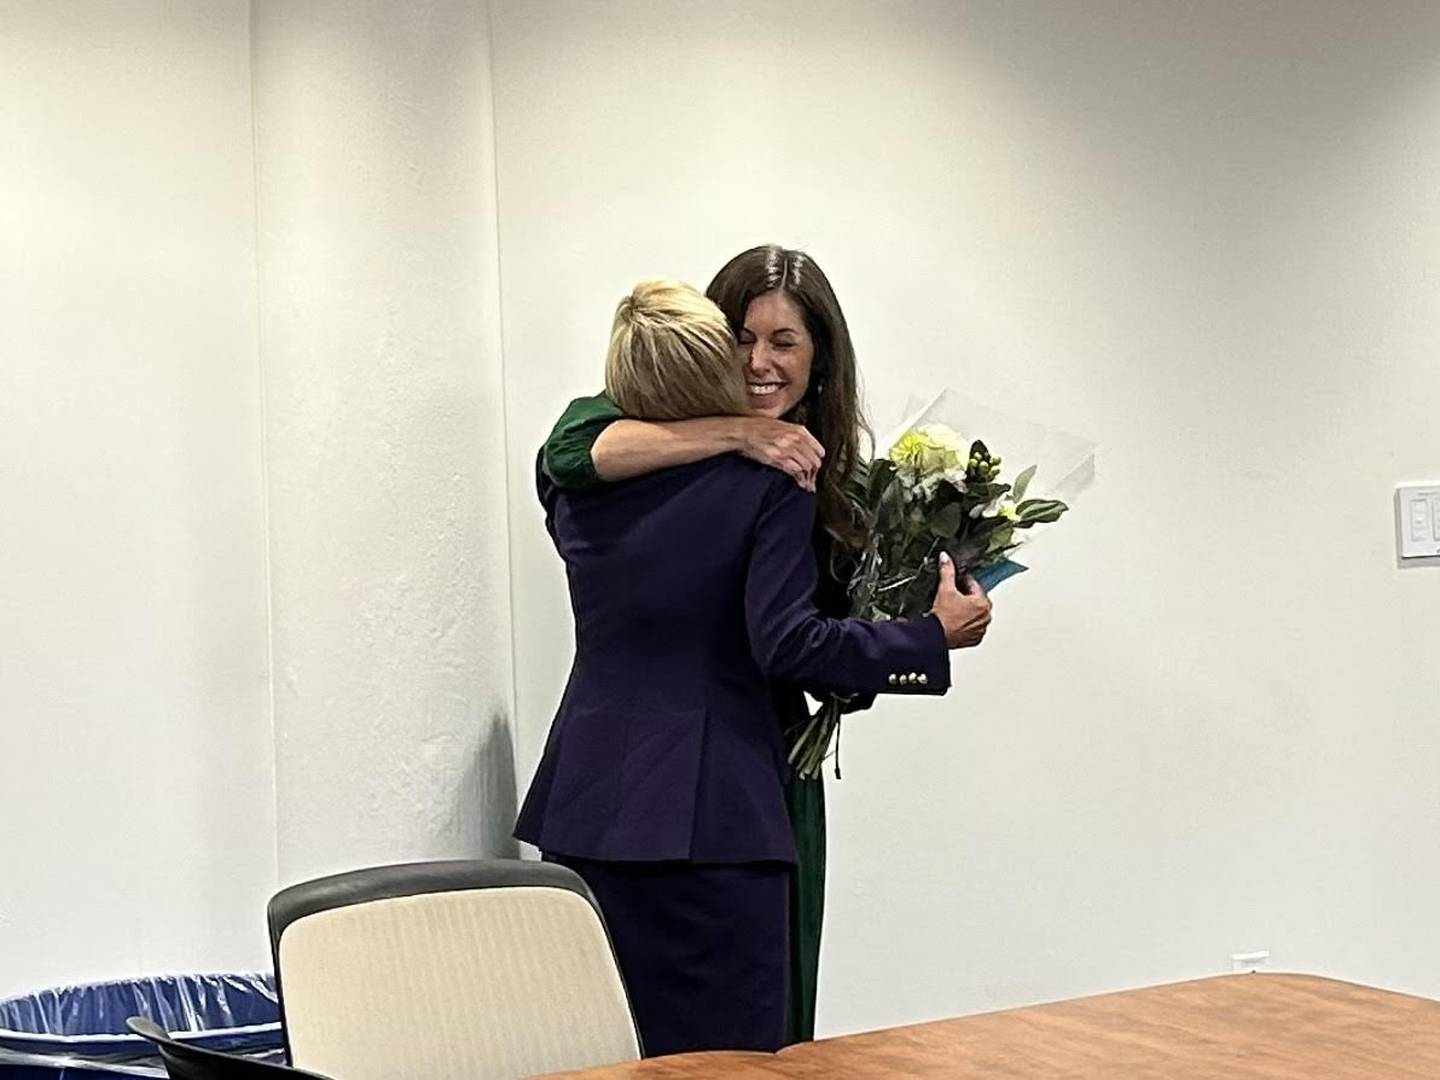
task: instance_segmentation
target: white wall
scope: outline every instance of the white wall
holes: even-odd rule
[[[269,475],[280,881],[372,863],[510,851],[515,804],[512,743],[509,590],[487,11],[459,0],[407,4],[293,3],[256,2],[254,34],[263,342]]]
[[[1433,254],[1440,172],[1440,10],[1421,4],[720,3],[595,5],[507,0],[494,9],[521,784],[533,767],[567,667],[570,628],[561,578],[529,485],[534,450],[566,398],[597,385],[610,308],[634,277],[669,273],[703,285],[729,254],[766,240],[809,248],[828,270],[852,320],[876,418],[892,419],[910,392],[962,381],[978,397],[1100,439],[1102,478],[1027,576],[1004,586],[985,648],[954,661],[958,687],[945,702],[888,702],[846,729],[844,782],[831,785],[832,880],[820,1026],[843,1030],[1226,971],[1232,951],[1270,949],[1276,964],[1440,996],[1440,812],[1434,639],[1440,572],[1395,568],[1392,484],[1440,474]]]
[[[0,944],[0,996],[55,983],[204,965],[239,971],[267,963],[262,911],[274,876],[274,820],[268,694],[247,3],[16,3],[0,2],[0,478]]]
[[[0,721],[0,995],[93,978],[269,967],[263,905],[278,883],[377,861],[513,852],[512,687],[488,9],[462,0],[417,4],[98,4],[0,0],[0,342]]]

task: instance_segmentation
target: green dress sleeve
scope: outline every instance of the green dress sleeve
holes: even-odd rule
[[[571,490],[593,488],[603,483],[596,473],[591,452],[596,439],[614,421],[623,418],[622,411],[604,393],[575,399],[566,408],[549,435],[541,452],[542,470],[558,488]]]

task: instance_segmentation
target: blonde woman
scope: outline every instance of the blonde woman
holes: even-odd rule
[[[576,652],[569,681],[515,832],[586,879],[605,915],[648,1055],[705,1049],[775,1050],[786,1042],[787,908],[796,848],[784,797],[789,775],[770,680],[852,693],[888,690],[897,674],[918,693],[944,693],[950,684],[947,649],[974,643],[988,621],[988,607],[956,591],[953,568],[944,565],[933,614],[921,619],[880,624],[823,618],[814,609],[816,496],[780,473],[739,455],[725,454],[586,491],[563,492],[539,469],[540,493],[550,534],[566,565],[576,626]],[[627,415],[663,421],[748,412],[747,391],[729,324],[716,306],[680,282],[654,281],[639,284],[617,308],[606,366],[607,393]]]

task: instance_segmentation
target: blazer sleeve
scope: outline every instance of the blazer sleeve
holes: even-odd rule
[[[943,628],[936,616],[886,622],[825,618],[817,612],[813,600],[818,574],[811,538],[815,515],[815,496],[800,489],[782,475],[771,480],[757,518],[745,585],[745,611],[753,657],[766,676],[839,693],[891,692],[941,694],[950,688],[950,668]]]
[[[595,441],[610,424],[624,416],[619,407],[604,394],[572,399],[553,428],[542,449],[541,458],[543,473],[559,488],[567,490],[581,490],[600,486],[603,482],[596,473],[592,453]]]

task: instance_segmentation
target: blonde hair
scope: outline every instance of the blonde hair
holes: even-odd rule
[[[730,327],[719,308],[693,288],[676,280],[643,280],[617,305],[606,362],[606,392],[625,414],[640,419],[671,420],[713,415],[742,414],[748,411],[744,379]]]

